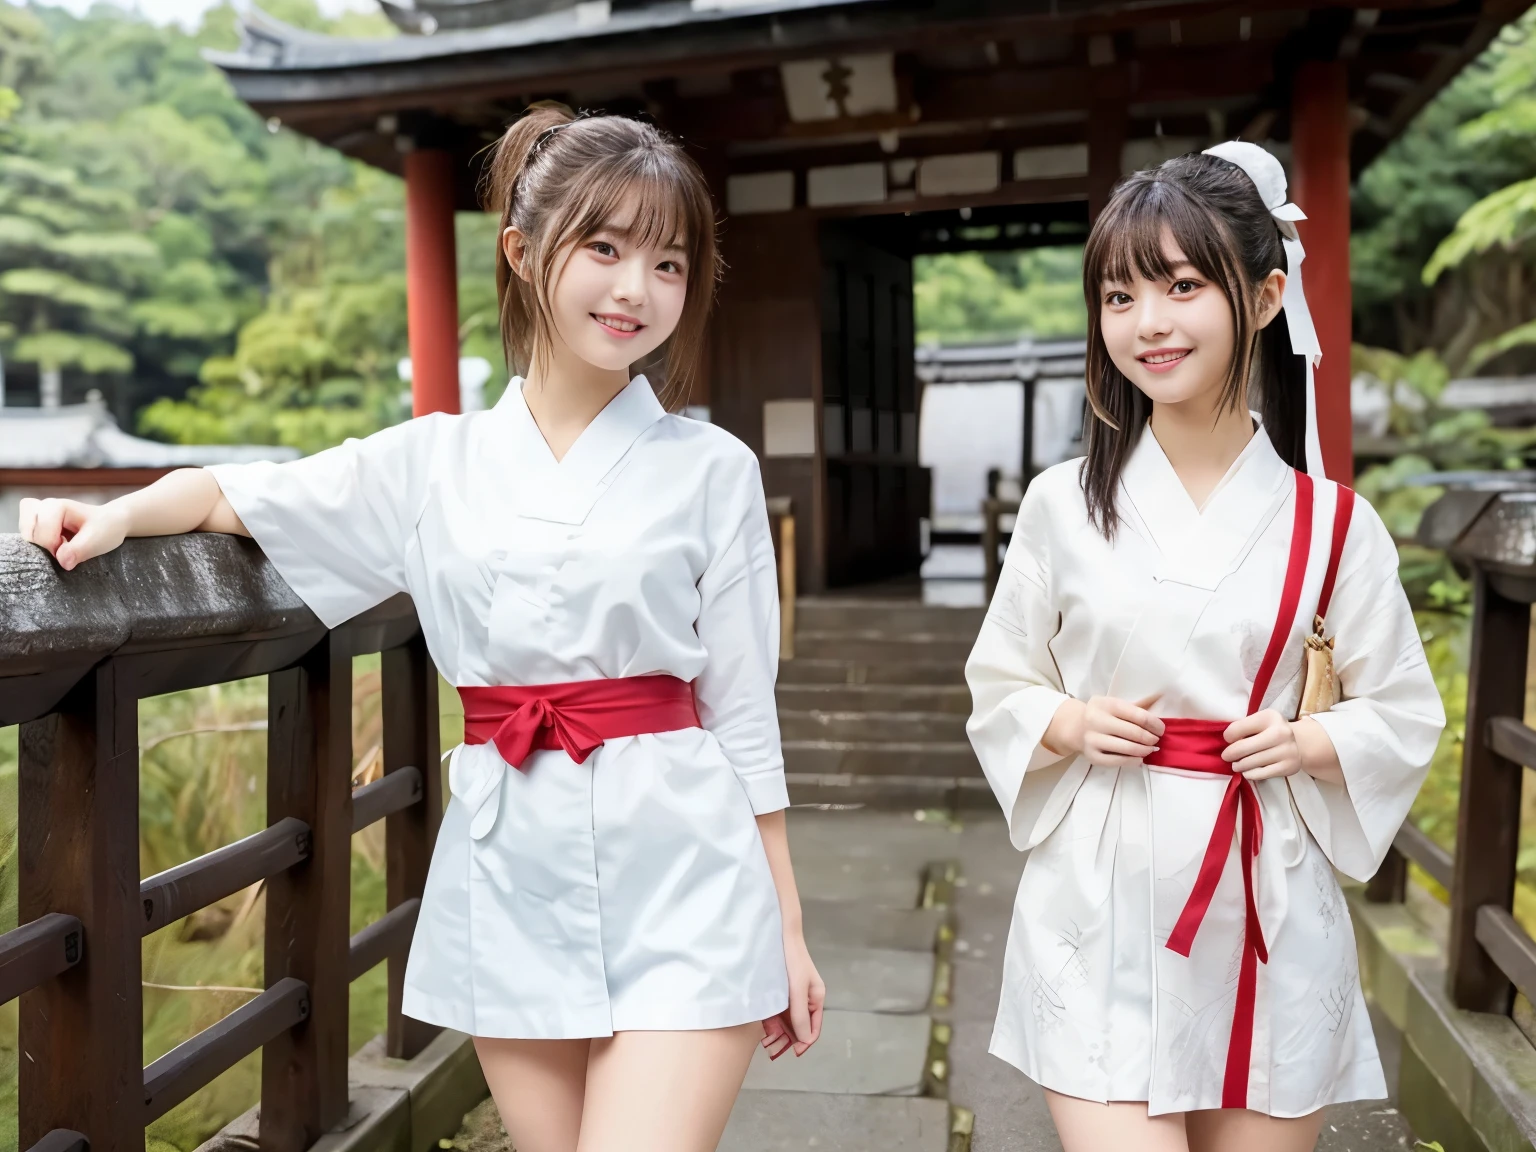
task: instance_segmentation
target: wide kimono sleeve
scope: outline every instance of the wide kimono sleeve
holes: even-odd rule
[[[695,681],[695,696],[701,723],[715,738],[740,779],[755,814],[769,813],[789,807],[775,696],[780,636],[777,568],[759,466],[749,449],[733,443],[737,450],[722,462],[710,484],[706,522],[711,557],[698,583],[700,606],[696,629],[707,655],[705,668]]]
[[[1060,614],[1051,602],[1048,510],[1045,486],[1038,478],[1029,488],[1020,507],[997,586],[964,672],[974,700],[966,730],[985,774],[1008,819],[1012,843],[1021,849],[1030,846],[1031,832],[1046,803],[1070,767],[1073,758],[1058,756],[1040,743],[1048,725],[1067,695],[1048,644],[1060,629]]]
[[[424,505],[432,435],[438,416],[415,419],[295,461],[216,465],[208,467],[234,511],[284,579],[327,627],[334,627],[405,589],[405,554]]]
[[[1366,881],[1380,866],[1423,781],[1445,722],[1442,702],[1428,666],[1413,616],[1397,573],[1397,549],[1373,508],[1358,497],[1326,625],[1335,638],[1334,660],[1343,699],[1329,711],[1313,716],[1331,739],[1342,768],[1344,785],[1318,780],[1301,771],[1288,778],[1296,805],[1312,834],[1336,868],[1357,880]]]

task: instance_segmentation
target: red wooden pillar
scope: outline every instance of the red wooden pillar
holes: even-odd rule
[[[1306,293],[1323,353],[1317,376],[1319,435],[1328,477],[1346,483],[1352,482],[1352,440],[1349,387],[1352,332],[1349,247],[1350,215],[1349,113],[1346,70],[1343,61],[1309,61],[1297,70],[1292,93],[1292,198],[1308,216],[1298,227],[1307,254],[1303,268]]]
[[[404,166],[406,185],[406,252],[408,331],[412,368],[413,416],[438,411],[458,414],[460,407],[458,376],[458,316],[454,216],[455,196],[453,155],[446,150],[420,149],[406,153]]]

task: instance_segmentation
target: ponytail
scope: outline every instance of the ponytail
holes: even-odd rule
[[[713,203],[703,173],[675,140],[652,125],[618,116],[574,114],[570,108],[555,101],[538,101],[508,128],[495,146],[480,184],[482,207],[499,215],[496,274],[501,339],[509,368],[525,376],[552,352],[554,325],[549,291],[560,259],[612,221],[621,208],[628,208],[627,233],[632,244],[678,244],[687,254],[685,303],[678,325],[665,345],[663,402],[672,406],[685,399],[700,368],[706,324],[720,270]],[[526,238],[524,268],[515,273],[506,258],[503,236],[510,226]]]
[[[1294,353],[1286,315],[1282,309],[1267,326],[1259,331],[1253,383],[1254,399],[1265,429],[1278,455],[1289,467],[1306,471],[1306,397],[1307,383],[1305,358]]]
[[[1108,540],[1118,528],[1117,493],[1124,466],[1150,418],[1152,401],[1113,365],[1099,328],[1104,284],[1136,279],[1167,280],[1173,276],[1165,245],[1168,236],[1184,257],[1219,288],[1229,302],[1234,330],[1234,353],[1217,404],[1218,413],[1256,407],[1277,453],[1288,465],[1305,468],[1306,361],[1294,352],[1284,311],[1263,328],[1258,327],[1259,288],[1273,270],[1288,268],[1278,226],[1247,172],[1227,159],[1202,153],[1173,158],[1153,169],[1137,172],[1118,186],[1091,229],[1084,251],[1084,290],[1088,316],[1086,452],[1080,475],[1090,520]]]

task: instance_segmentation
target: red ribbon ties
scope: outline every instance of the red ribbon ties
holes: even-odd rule
[[[1187,958],[1214,897],[1236,834],[1245,900],[1245,921],[1235,1005],[1222,1089],[1222,1108],[1246,1108],[1255,1022],[1257,964],[1269,962],[1256,899],[1255,870],[1262,841],[1262,817],[1256,788],[1221,756],[1226,747],[1224,733],[1230,722],[1183,718],[1164,718],[1165,731],[1157,752],[1144,758],[1146,764],[1229,777],[1193,889],[1167,941],[1167,948]],[[1276,621],[1250,693],[1248,715],[1259,711],[1296,619],[1311,546],[1314,494],[1313,478],[1297,470],[1293,527],[1287,566]],[[1352,494],[1340,485],[1337,495],[1333,551],[1325,584],[1329,593],[1349,519]],[[1326,610],[1326,598],[1318,610]]]
[[[465,717],[465,745],[493,743],[504,763],[526,773],[534,750],[564,750],[571,760],[580,765],[600,746],[610,739],[701,727],[691,683],[669,675],[651,675],[529,686],[459,686]],[[470,808],[470,837],[483,838],[495,821],[502,774],[478,762],[472,772],[457,755],[450,776],[451,792]]]

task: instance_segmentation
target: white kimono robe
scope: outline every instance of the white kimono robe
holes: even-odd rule
[[[1088,520],[1077,460],[1042,472],[1027,489],[993,602],[965,671],[975,702],[967,731],[1006,814],[1015,846],[1030,851],[1017,894],[991,1051],[1049,1089],[1084,1099],[1146,1101],[1152,1114],[1220,1107],[1243,938],[1244,899],[1236,836],[1216,892],[1187,959],[1164,946],[1193,886],[1228,781],[1151,767],[1114,768],[1054,755],[1039,742],[1061,701],[1107,695],[1137,701],[1156,695],[1151,711],[1166,716],[1228,721],[1242,717],[1277,615],[1293,524],[1296,480],[1260,427],[1203,507],[1197,510],[1150,431],[1144,431],[1123,472],[1118,533],[1108,542]],[[1339,753],[1344,787],[1299,774],[1256,784],[1264,824],[1255,882],[1269,963],[1259,965],[1247,1107],[1275,1116],[1298,1117],[1331,1103],[1387,1095],[1361,990],[1350,921],[1334,868],[1363,881],[1376,870],[1420,786],[1445,718],[1398,575],[1395,546],[1372,508],[1357,499],[1327,620],[1345,700],[1318,719]],[[1298,612],[1263,706],[1294,716],[1301,689],[1302,652],[1327,564],[1336,486],[1318,479],[1312,545]]]
[[[490,412],[419,418],[295,462],[211,468],[235,511],[293,589],[331,627],[400,591],[412,594],[432,658],[453,685],[531,685],[665,673],[693,683],[702,727],[609,740],[579,765],[563,751],[536,751],[519,771],[506,766],[492,742],[453,751],[450,790],[407,967],[403,1007],[407,1015],[479,1036],[545,1038],[601,1037],[622,1030],[720,1028],[766,1018],[786,1008],[788,991],[778,899],[754,816],[788,807],[774,697],[779,628],[776,569],[758,464],[751,450],[717,427],[664,413],[645,378],[637,377],[605,408],[557,463],[530,415],[517,378]]]

